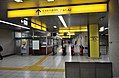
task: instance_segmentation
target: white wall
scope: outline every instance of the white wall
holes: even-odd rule
[[[118,0],[110,0],[109,5],[109,18],[108,22],[109,24],[109,52],[110,60],[112,61],[113,65],[113,73],[114,77],[119,77],[119,7]]]
[[[10,30],[8,30],[0,29],[0,45],[2,45],[3,49],[2,55],[5,56],[5,55],[14,54],[14,32],[13,32]]]

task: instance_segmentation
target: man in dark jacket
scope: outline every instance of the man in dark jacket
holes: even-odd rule
[[[1,54],[1,53],[3,50],[2,46],[0,44],[0,60],[4,59],[3,58]]]

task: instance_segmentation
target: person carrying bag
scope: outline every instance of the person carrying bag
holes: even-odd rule
[[[0,60],[4,59],[3,58],[3,57],[1,53],[3,50],[2,46],[0,44]]]

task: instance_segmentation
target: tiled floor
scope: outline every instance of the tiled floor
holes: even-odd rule
[[[69,53],[65,56],[61,56],[61,52],[60,51],[57,55],[53,56],[52,55],[46,56],[22,56],[16,55],[4,58],[3,60],[0,60],[0,78],[65,78],[65,71],[64,73],[65,66],[65,62],[68,61],[85,62],[109,62],[109,59],[107,55],[102,55],[100,59],[91,59],[86,56],[87,55],[83,56],[78,55],[74,56],[70,56],[70,53]]]
[[[33,64],[41,58],[42,58],[42,56],[38,57],[40,56],[20,56],[17,55],[13,56],[7,57],[2,60],[0,60],[0,67],[20,67],[27,66]]]

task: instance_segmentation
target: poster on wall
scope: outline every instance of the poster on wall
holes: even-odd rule
[[[33,46],[32,49],[35,50],[39,50],[39,40],[33,40],[32,42]]]

